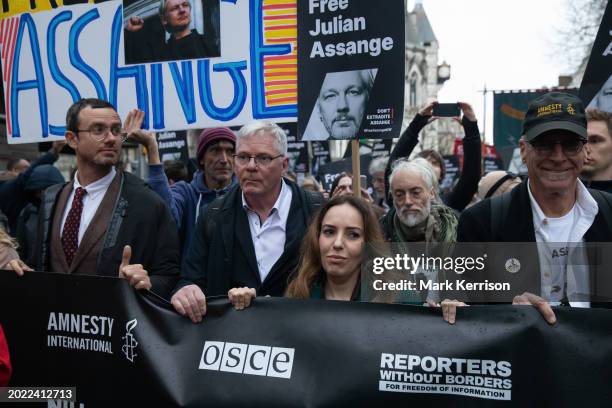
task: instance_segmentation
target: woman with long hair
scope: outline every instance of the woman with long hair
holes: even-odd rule
[[[359,300],[360,273],[365,243],[382,245],[384,241],[377,218],[373,214],[368,203],[353,196],[345,195],[336,197],[323,206],[309,227],[301,250],[299,266],[286,291],[286,297],[303,299],[312,298],[320,298],[338,300]]]

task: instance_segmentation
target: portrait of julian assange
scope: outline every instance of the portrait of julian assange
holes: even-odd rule
[[[219,57],[221,48],[220,33],[220,0],[123,0],[124,46],[126,64],[135,64],[153,62]]]
[[[362,123],[368,102],[375,80],[377,69],[358,70],[327,73],[321,87],[313,110],[304,133],[302,140],[339,140],[354,139],[359,137],[358,133]]]

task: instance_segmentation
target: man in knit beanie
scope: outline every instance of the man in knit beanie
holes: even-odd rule
[[[178,228],[181,247],[182,260],[184,259],[190,244],[197,218],[216,197],[223,195],[236,184],[236,179],[233,173],[234,168],[233,155],[235,151],[236,137],[230,129],[225,127],[205,129],[199,137],[196,156],[199,169],[190,182],[180,181],[170,186],[160,159],[157,141],[154,133],[139,129],[145,114],[141,111],[134,110],[131,127],[138,130],[131,133],[131,139],[141,144],[147,148],[149,164],[149,175],[148,182],[150,186],[168,205]]]

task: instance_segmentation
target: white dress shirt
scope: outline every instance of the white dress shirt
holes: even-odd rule
[[[540,262],[541,286],[541,296],[556,305],[567,295],[570,305],[574,307],[589,307],[591,302],[570,300],[590,293],[590,284],[588,262],[583,241],[584,235],[593,223],[598,211],[597,203],[580,180],[577,187],[576,201],[573,208],[564,216],[555,218],[546,216],[533,196],[528,183],[528,191],[531,203],[534,228]]]
[[[292,191],[282,179],[280,193],[267,219],[262,223],[257,213],[248,207],[244,194],[242,192],[242,203],[248,218],[252,241],[254,246],[258,269],[261,281],[263,283],[273,266],[283,254],[286,240],[286,226],[292,199]]]
[[[68,199],[64,212],[61,225],[61,234],[63,234],[64,226],[68,215],[71,208],[74,197],[74,193],[79,186],[85,189],[87,193],[83,196],[83,208],[79,225],[78,240],[79,245],[89,225],[106,193],[116,174],[116,170],[112,166],[110,173],[98,180],[86,186],[82,186],[78,180],[78,170],[75,175],[73,183],[73,189]]]

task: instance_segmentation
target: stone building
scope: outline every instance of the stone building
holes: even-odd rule
[[[405,93],[403,129],[405,129],[419,109],[432,99],[437,99],[437,95],[446,80],[450,78],[450,65],[444,61],[440,62],[438,56],[439,44],[433,29],[429,21],[421,0],[417,0],[410,12],[406,3],[405,32]],[[419,144],[415,151],[423,149],[435,149],[444,154],[450,154],[452,149],[455,137],[462,137],[463,129],[455,121],[447,120],[437,120],[423,129]]]

